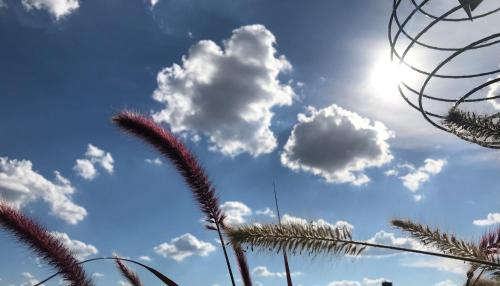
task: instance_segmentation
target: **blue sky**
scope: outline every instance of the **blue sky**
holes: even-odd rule
[[[125,108],[149,114],[182,137],[203,164],[216,187],[223,207],[232,223],[274,222],[272,183],[277,183],[281,213],[289,220],[305,220],[353,226],[354,238],[417,248],[416,242],[390,227],[389,219],[408,218],[440,227],[472,241],[499,222],[499,153],[473,146],[431,127],[396,94],[391,76],[386,32],[393,1],[229,1],[159,0],[154,3],[141,0],[118,1],[114,0],[0,0],[0,197],[12,203],[59,235],[82,258],[117,254],[145,261],[182,285],[229,285],[221,250],[214,233],[204,229],[189,190],[171,165],[146,145],[122,133],[111,124],[111,116]],[[360,258],[292,257],[290,263],[296,285],[341,286],[379,285],[372,281],[384,278],[402,286],[449,286],[463,283],[465,264],[413,255],[391,255],[381,252],[369,252]],[[0,236],[0,285],[22,286],[53,273],[3,232]],[[248,258],[254,279],[264,285],[285,285],[281,256],[249,252]],[[121,285],[121,279],[111,263],[101,262],[86,266],[98,285]],[[467,41],[470,34],[445,27],[430,36],[430,40]],[[491,69],[499,63],[471,57],[463,59],[462,65],[475,69]],[[411,56],[419,64],[430,65],[434,56],[423,52]],[[469,31],[482,27],[486,34],[492,27],[486,20],[472,23]],[[447,0],[428,8],[438,10],[455,6],[457,1]],[[146,285],[159,284],[149,274],[137,268]],[[460,86],[447,85],[447,94],[464,93]]]

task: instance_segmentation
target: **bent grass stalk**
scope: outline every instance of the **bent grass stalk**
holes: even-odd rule
[[[203,213],[206,215],[206,220],[208,224],[207,228],[217,230],[223,250],[228,271],[232,285],[236,286],[222,233],[227,228],[223,225],[225,217],[222,211],[219,207],[219,203],[215,191],[204,170],[198,162],[195,156],[186,148],[184,144],[173,135],[155,122],[152,119],[130,111],[123,111],[112,118],[113,122],[119,127],[125,131],[138,137],[154,147],[168,159],[169,159],[184,178],[191,190],[195,199]],[[241,274],[246,286],[251,286],[251,280],[244,253],[237,246],[233,244],[234,249]],[[216,224],[213,228],[211,224]]]

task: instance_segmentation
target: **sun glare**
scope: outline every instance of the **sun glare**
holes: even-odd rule
[[[370,77],[369,86],[374,95],[382,97],[392,98],[394,96],[398,93],[397,87],[399,82],[403,81],[410,84],[414,81],[415,74],[407,67],[403,65],[400,65],[396,62],[391,62],[387,55],[385,55],[380,57],[375,63],[371,72]]]

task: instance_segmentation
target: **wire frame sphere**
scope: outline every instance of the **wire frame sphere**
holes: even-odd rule
[[[470,0],[456,1],[457,6],[451,5],[439,14],[434,14],[427,9],[433,5],[453,4],[453,1],[429,0],[393,0],[393,8],[388,27],[388,34],[392,62],[407,69],[413,74],[421,78],[417,85],[409,83],[407,79],[401,79],[398,85],[398,91],[402,98],[413,108],[420,112],[424,119],[437,128],[452,133],[465,140],[485,147],[500,149],[500,113],[492,111],[485,111],[483,104],[478,115],[477,111],[464,111],[475,108],[471,104],[487,103],[487,108],[495,109],[495,100],[500,98],[500,0]],[[461,65],[461,73],[452,73],[457,61],[464,58],[466,54],[483,55],[489,57],[480,61],[494,66],[488,70],[474,71],[467,70],[468,66]],[[418,51],[429,57],[438,53],[441,57],[425,68],[410,61],[410,54]],[[429,39],[434,31],[444,28],[457,27],[452,34],[437,38],[444,44],[431,44]],[[464,27],[477,27],[479,23],[493,29],[493,33],[484,35],[483,28],[469,34]],[[466,44],[454,43],[465,37],[476,38]],[[456,89],[465,83],[473,86],[457,93]],[[492,90],[496,94],[480,95],[484,89]],[[435,110],[437,105],[446,107],[440,110]],[[480,8],[486,8],[490,10],[475,9],[481,3]],[[500,110],[500,102],[496,107]]]

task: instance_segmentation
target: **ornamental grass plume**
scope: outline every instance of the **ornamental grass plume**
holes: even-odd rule
[[[217,231],[220,239],[232,285],[236,285],[232,272],[222,233],[227,228],[224,224],[225,217],[222,211],[219,207],[219,202],[215,193],[215,189],[209,180],[204,170],[198,162],[196,158],[181,141],[150,118],[130,111],[123,111],[112,118],[112,121],[123,130],[140,138],[154,147],[168,159],[169,159],[184,178],[185,181],[192,191],[194,197],[200,208],[206,217],[207,228]],[[251,280],[244,252],[237,245],[233,245],[239,267],[245,286],[251,286]]]
[[[46,229],[4,202],[0,202],[0,228],[4,229],[14,236],[18,242],[26,245],[34,252],[51,266],[57,269],[69,286],[93,286],[92,281],[86,276],[85,272],[74,257],[69,249],[64,246],[62,242],[49,233]]]
[[[114,260],[118,269],[122,275],[122,276],[126,278],[129,283],[133,286],[142,286],[142,283],[137,274],[129,268],[121,261],[118,259]]]

